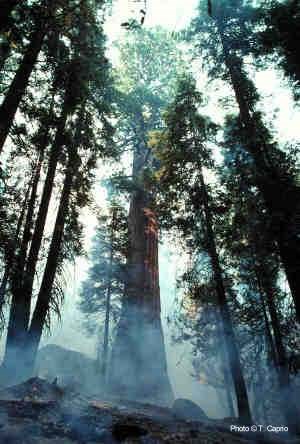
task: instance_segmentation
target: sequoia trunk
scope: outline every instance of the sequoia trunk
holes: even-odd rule
[[[167,368],[164,341],[160,315],[160,298],[158,256],[158,224],[153,208],[153,202],[141,183],[132,195],[129,214],[129,250],[127,264],[127,279],[122,312],[112,353],[111,371],[109,381],[111,390],[119,395],[129,398],[168,404],[172,401],[173,395],[167,372]],[[147,159],[147,148],[142,145],[135,153],[133,169],[134,176],[138,180]]]

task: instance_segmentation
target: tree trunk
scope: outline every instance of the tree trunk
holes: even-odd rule
[[[222,272],[216,247],[214,234],[212,226],[213,220],[209,205],[209,201],[205,183],[202,173],[202,169],[200,166],[200,188],[204,210],[205,220],[208,242],[209,253],[211,260],[219,306],[223,332],[231,372],[236,394],[238,413],[240,421],[245,424],[251,424],[252,422],[247,391],[242,371],[239,354],[227,301],[222,274]]]
[[[1,0],[0,5],[0,32],[3,32],[7,27],[11,13],[15,7],[18,3],[23,3],[23,0]]]
[[[30,250],[28,255],[26,268],[21,276],[18,276],[18,282],[15,282],[15,290],[13,294],[7,335],[6,348],[4,360],[4,366],[10,368],[13,366],[19,353],[19,349],[22,348],[22,343],[27,331],[29,319],[32,291],[38,257],[44,231],[50,200],[52,193],[56,169],[63,143],[63,137],[67,116],[67,107],[64,105],[62,113],[57,126],[55,139],[52,146],[49,160],[47,174],[44,185],[43,191],[31,244]],[[23,283],[20,279],[24,276]]]
[[[37,198],[37,192],[40,179],[41,171],[44,160],[44,156],[47,143],[46,136],[48,140],[49,133],[48,131],[45,137],[44,145],[40,148],[39,158],[36,170],[33,184],[30,197],[28,208],[21,245],[20,252],[19,273],[23,273],[25,265],[26,257],[31,236],[31,229],[33,225],[34,212]]]
[[[266,333],[265,333],[268,346],[268,352],[270,361],[273,365],[276,369],[278,361],[277,356],[277,355],[273,338],[271,331],[269,320],[267,315],[267,311],[264,296],[265,298],[265,293],[263,288],[262,285],[260,274],[258,267],[254,264],[255,273],[256,279],[258,286],[260,302],[262,307],[264,321],[265,325],[265,329]]]
[[[225,391],[228,410],[229,417],[235,417],[235,411],[231,388],[232,386],[232,382],[230,376],[230,366],[228,360],[228,355],[226,355],[226,342],[223,333],[223,329],[220,328],[221,320],[219,313],[217,313],[216,318],[217,334],[221,341],[220,352],[222,363],[222,368],[224,377]]]
[[[4,274],[1,281],[0,290],[0,312],[2,313],[5,300],[5,296],[7,285],[12,267],[14,263],[16,256],[16,251],[18,247],[19,239],[20,234],[24,219],[29,195],[33,185],[33,181],[31,179],[27,189],[22,207],[17,224],[16,230],[14,238],[12,247],[13,251],[10,252],[7,261],[5,268]]]
[[[106,384],[107,376],[108,353],[109,333],[110,314],[111,304],[111,296],[112,278],[113,256],[113,251],[114,229],[114,221],[115,215],[113,211],[113,216],[111,233],[110,246],[110,253],[108,274],[107,293],[106,298],[105,321],[104,333],[103,348],[101,370],[102,377],[104,384]]]
[[[0,291],[0,315],[3,320],[4,318],[4,311],[5,298],[6,290],[9,278],[10,267],[6,265],[5,268],[4,273],[1,280]]]
[[[31,236],[31,229],[33,225],[33,219],[36,202],[38,185],[39,183],[42,165],[44,160],[44,155],[48,139],[49,131],[45,136],[44,143],[40,150],[38,161],[32,186],[24,228],[19,254],[17,255],[15,267],[12,280],[12,292],[13,298],[11,303],[15,305],[22,291],[22,287],[24,280],[24,272],[26,260],[26,257]],[[30,314],[31,298],[27,297],[26,303],[24,299],[21,307],[18,303],[17,305],[21,309],[20,318],[22,315],[23,321],[23,329],[25,330],[28,326]],[[15,310],[19,310],[16,306]]]
[[[44,20],[40,19],[39,23],[35,31],[32,33],[28,47],[12,82],[0,108],[0,155],[11,127],[20,103],[24,95],[29,82],[29,79],[35,65],[45,37],[47,30],[46,24]]]
[[[230,378],[228,372],[227,365],[225,369],[225,364],[224,366],[224,376],[225,388],[227,404],[229,415],[231,418],[235,417],[235,412],[233,400],[231,391],[230,386],[231,388],[231,383]]]
[[[51,299],[51,294],[56,273],[59,262],[59,257],[61,250],[65,223],[68,212],[74,174],[76,170],[77,155],[74,151],[69,158],[67,169],[55,224],[44,273],[30,327],[24,346],[25,354],[25,371],[28,376],[32,375],[36,356],[47,314],[48,313]]]
[[[277,365],[277,357],[273,339],[270,327],[265,304],[262,293],[260,296],[262,307],[264,320],[266,333],[266,338],[268,346],[269,359],[273,364],[275,369]]]
[[[245,134],[245,147],[254,160],[257,173],[256,181],[258,187],[262,194],[276,230],[276,240],[278,244],[281,257],[286,273],[291,292],[294,302],[298,320],[300,321],[300,235],[299,231],[300,199],[300,188],[294,185],[289,177],[284,177],[272,159],[269,153],[270,150],[260,134],[253,117],[253,110],[249,104],[247,97],[247,92],[243,85],[250,82],[242,70],[242,62],[238,57],[231,54],[230,45],[222,29],[222,23],[216,20],[222,44],[226,66],[229,72],[232,85],[239,108],[240,114],[240,118]]]
[[[278,244],[281,258],[293,299],[295,305],[298,322],[300,322],[300,234],[295,236],[292,225],[287,222],[279,235]],[[300,201],[300,199],[295,200],[295,204]]]
[[[47,175],[45,181],[41,200],[35,226],[27,261],[26,268],[24,275],[25,278],[23,291],[28,299],[31,295],[38,257],[44,232],[49,205],[53,189],[55,175],[58,162],[62,149],[64,138],[64,131],[68,113],[66,107],[63,107],[63,110],[57,126],[55,139],[52,146],[48,166]]]
[[[168,376],[165,349],[160,314],[160,298],[158,260],[158,228],[156,216],[152,208],[153,202],[144,188],[142,175],[149,156],[149,150],[142,142],[135,151],[133,165],[133,175],[136,181],[138,190],[134,191],[131,198],[128,222],[129,228],[129,248],[127,264],[127,281],[125,287],[125,295],[122,306],[122,311],[114,344],[113,344],[109,378],[109,387],[112,392],[127,398],[138,399],[148,402],[160,402],[167,405],[174,399]]]
[[[262,284],[266,295],[268,308],[270,314],[277,352],[278,360],[277,365],[278,375],[278,379],[280,391],[279,395],[280,397],[282,408],[290,433],[300,434],[300,425],[298,419],[299,411],[290,386],[290,379],[289,375],[288,362],[282,336],[281,332],[280,323],[277,313],[276,307],[274,302],[275,294],[272,284],[265,270],[263,273]]]
[[[257,376],[253,384],[253,400],[252,405],[255,412],[254,419],[256,423],[263,424],[268,424],[269,421],[267,417],[268,409],[266,406],[265,397],[263,396],[264,384],[265,369],[263,369],[261,363],[255,360],[255,364],[256,364],[255,368]]]

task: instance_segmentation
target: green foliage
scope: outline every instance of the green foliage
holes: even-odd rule
[[[286,74],[294,83],[295,88],[294,90],[296,99],[299,98],[300,66],[299,52],[297,43],[300,37],[300,13],[299,2],[292,0],[286,0],[282,2],[273,1],[263,2],[260,7],[260,17],[264,28],[259,35],[259,47],[258,51],[264,55],[269,54],[274,54],[274,59],[277,64],[278,60],[278,55],[281,56],[280,64]]]
[[[99,213],[96,233],[92,241],[93,245],[90,254],[90,266],[87,279],[83,282],[81,291],[79,308],[85,315],[84,325],[89,333],[95,333],[101,323],[101,318],[105,314],[108,286],[111,286],[111,314],[115,325],[119,316],[126,279],[126,260],[128,247],[127,226],[127,220],[124,208],[115,202],[112,202],[107,215]],[[110,258],[112,254],[112,263],[110,263]]]
[[[66,125],[60,132],[63,140],[53,193],[54,199],[59,199],[69,157],[73,155],[75,164],[73,181],[68,213],[64,222],[64,233],[59,255],[58,268],[52,292],[51,304],[57,314],[64,291],[64,264],[83,252],[83,228],[79,220],[82,208],[90,204],[90,193],[94,182],[98,159],[115,158],[120,154],[113,141],[113,128],[111,123],[112,81],[109,64],[105,54],[105,46],[106,42],[103,29],[103,12],[105,1],[95,2],[87,0],[60,0],[57,4],[44,2],[40,6],[35,2],[26,2],[15,10],[12,32],[14,27],[19,30],[21,42],[12,46],[8,59],[2,68],[4,73],[10,70],[14,74],[23,53],[26,49],[27,41],[44,16],[48,14],[47,32],[39,59],[29,80],[29,84],[19,108],[19,115],[11,131],[11,141],[3,160],[3,178],[9,173],[2,195],[3,208],[10,202],[9,214],[5,210],[1,216],[1,225],[7,227],[1,245],[3,254],[7,245],[12,245],[14,241],[16,222],[20,213],[20,206],[25,205],[25,217],[28,203],[20,204],[16,196],[27,181],[28,170],[42,151],[45,152],[43,169],[46,171],[64,105],[68,116]],[[43,272],[46,253],[52,237],[45,233],[42,244],[43,248],[39,255],[38,274]],[[34,232],[34,225],[43,184],[38,186],[38,194],[35,200],[34,217],[31,222],[30,233]],[[19,253],[19,243],[12,250],[12,256],[16,259]],[[16,171],[22,166],[18,183],[16,183]],[[19,235],[19,242],[23,237],[24,220]],[[28,19],[25,26],[20,20],[26,15]],[[12,187],[16,194],[10,193]]]
[[[207,0],[200,0],[198,8],[198,15],[193,19],[189,29],[185,32],[185,38],[192,42],[195,54],[202,57],[203,69],[208,72],[212,78],[218,77],[228,81],[228,74],[225,68],[225,59],[219,32],[220,28],[225,36],[231,51],[240,57],[250,54],[255,46],[255,40],[253,34],[253,22],[256,12],[250,0],[240,1],[231,0],[211,1],[212,7],[211,14],[208,14]]]
[[[178,82],[175,99],[164,115],[167,130],[150,134],[150,142],[155,155],[159,161],[159,168],[156,174],[157,181],[156,185],[162,197],[158,204],[162,224],[166,227],[170,227],[175,222],[187,236],[190,231],[190,225],[197,225],[196,217],[201,206],[201,199],[198,192],[198,173],[203,168],[212,168],[213,164],[209,142],[213,142],[216,133],[217,127],[211,120],[198,112],[202,102],[202,97],[196,89],[195,83],[190,76],[180,78]],[[174,214],[175,219],[171,218]]]
[[[118,126],[121,142],[126,140],[126,148],[138,149],[139,144],[147,144],[147,133],[160,127],[162,123],[161,114],[164,108],[172,97],[177,76],[183,68],[183,61],[175,39],[166,31],[161,28],[149,29],[142,28],[128,34],[125,41],[117,46],[120,53],[120,66],[116,74],[117,102],[120,117]]]
[[[243,302],[240,308],[238,316],[241,321],[253,326],[254,331],[263,333],[265,326],[263,315],[263,306],[261,300],[265,298],[264,291],[261,283],[266,275],[269,279],[274,290],[274,301],[277,305],[283,324],[285,316],[290,317],[291,313],[289,306],[291,301],[282,290],[280,286],[280,273],[281,267],[278,248],[275,242],[275,226],[267,210],[264,202],[255,184],[255,167],[250,156],[238,142],[239,138],[236,132],[237,119],[228,119],[223,151],[224,155],[224,162],[219,172],[221,181],[227,192],[231,197],[231,205],[230,224],[222,226],[222,241],[224,246],[230,253],[228,265],[235,270],[235,276]],[[287,341],[292,340],[286,336]],[[284,310],[282,303],[286,305]]]

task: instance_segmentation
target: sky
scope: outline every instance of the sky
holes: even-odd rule
[[[174,306],[176,274],[181,265],[177,255],[163,243],[160,252],[160,279],[162,310],[162,320],[164,331],[169,373],[175,396],[188,398],[198,402],[210,417],[224,414],[221,408],[215,409],[219,402],[214,390],[202,385],[190,376],[192,370],[189,360],[191,350],[189,344],[172,347],[170,333],[167,327],[166,318],[172,311]],[[62,323],[54,322],[51,336],[44,335],[42,343],[54,343],[72,349],[84,352],[91,356],[95,356],[95,340],[86,337],[83,332],[81,315],[77,308],[80,284],[85,275],[88,265],[86,258],[79,258],[74,265],[68,267],[68,276],[71,283],[67,289],[65,302],[62,313]],[[282,79],[273,70],[255,75],[258,85],[265,98],[265,107],[277,109],[277,114],[280,138],[284,140],[292,135],[296,137],[298,129],[299,113],[294,110],[291,94],[281,87]],[[171,31],[180,29],[186,26],[194,15],[198,0],[148,0],[145,26],[163,26]],[[131,0],[119,0],[114,2],[112,12],[104,26],[110,43],[121,38],[125,31],[120,24],[132,18],[139,18],[140,5]],[[87,211],[82,218],[86,222],[86,246],[90,245],[90,241],[95,224],[95,219]],[[218,96],[210,102],[209,112],[218,120],[222,120],[222,114],[217,109]],[[105,190],[97,188],[97,203],[102,206],[105,201]],[[113,62],[117,63],[116,53],[110,52]],[[276,98],[270,98],[275,91]]]
[[[184,28],[189,22],[194,13],[198,3],[198,0],[190,0],[186,1],[180,0],[147,0],[147,12],[144,26],[149,27],[160,25],[172,31],[178,30]],[[122,31],[120,24],[127,21],[132,18],[140,19],[140,15],[139,11],[143,5],[143,1],[140,2],[141,6],[136,2],[132,0],[118,0],[114,2],[112,14],[108,19],[106,23],[106,31],[109,37],[113,39],[118,37]]]

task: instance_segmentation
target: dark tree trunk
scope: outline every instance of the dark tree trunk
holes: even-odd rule
[[[240,421],[245,424],[251,424],[252,422],[247,391],[245,382],[242,371],[238,349],[228,306],[221,268],[217,251],[213,229],[213,219],[210,209],[208,196],[205,183],[203,177],[202,172],[200,167],[200,189],[204,210],[205,220],[208,242],[208,247],[215,281],[221,320],[221,324],[225,343],[234,386],[236,395],[238,412]]]
[[[283,265],[287,278],[295,306],[298,322],[300,322],[300,235],[295,235],[292,224],[290,224],[287,222],[279,235],[278,244],[281,258]],[[298,200],[295,200],[295,204],[300,201],[299,197]],[[299,212],[300,215],[300,209]]]
[[[18,270],[19,268],[19,273],[23,273],[25,265],[26,257],[31,236],[31,229],[33,225],[34,213],[36,204],[37,196],[37,192],[40,179],[41,171],[44,160],[44,156],[47,143],[46,139],[43,147],[42,145],[39,155],[38,163],[36,169],[35,175],[31,192],[25,224],[20,249],[20,255]],[[47,132],[47,140],[49,134]]]
[[[113,256],[113,254],[111,250],[110,263],[110,268],[108,282],[106,301],[105,316],[104,336],[103,345],[103,349],[101,361],[101,372],[104,384],[106,383],[107,376],[108,356],[109,331],[110,318],[111,298],[111,286],[112,280],[111,271]]]
[[[0,155],[13,122],[16,113],[28,85],[30,76],[34,68],[46,34],[47,28],[44,20],[41,19],[36,29],[31,36],[30,41],[24,56],[0,108]]]
[[[9,19],[12,12],[15,7],[18,3],[23,3],[23,0],[1,0],[0,3],[0,32],[1,32],[7,29],[9,23]]]
[[[275,164],[269,147],[263,139],[253,117],[253,110],[249,104],[247,97],[247,92],[243,85],[250,82],[242,70],[242,61],[236,56],[231,54],[230,45],[222,29],[222,24],[216,20],[223,48],[226,66],[229,72],[231,81],[240,112],[240,119],[245,136],[244,139],[245,147],[254,160],[257,173],[256,178],[256,183],[264,198],[274,226],[276,239],[289,284],[295,307],[298,320],[300,320],[300,236],[299,223],[300,207],[299,203],[300,199],[300,189],[292,183],[291,179],[283,174]],[[280,155],[279,149],[276,154]]]
[[[268,348],[268,352],[270,361],[273,365],[276,369],[278,360],[277,359],[277,355],[275,346],[270,326],[269,320],[267,314],[267,310],[265,302],[265,295],[261,280],[259,268],[254,264],[255,273],[256,279],[258,285],[260,302],[261,304],[265,326],[265,332]]]
[[[40,249],[46,222],[47,215],[54,184],[54,180],[57,166],[62,149],[64,138],[64,133],[67,116],[67,110],[65,106],[57,126],[55,139],[51,149],[47,173],[45,181],[41,200],[33,234],[30,248],[26,265],[26,269],[24,275],[24,287],[22,290],[25,295],[30,298],[32,291],[33,283]]]
[[[277,314],[277,310],[275,304],[275,292],[272,284],[265,270],[262,274],[262,284],[266,295],[268,308],[269,310],[275,341],[278,359],[277,363],[278,377],[280,392],[279,394],[283,410],[290,433],[300,434],[300,425],[298,420],[299,410],[294,398],[290,385],[288,362],[282,336],[281,331],[280,322]]]
[[[103,348],[101,366],[101,372],[104,384],[106,384],[107,380],[108,353],[109,335],[110,314],[111,306],[111,300],[112,278],[113,256],[114,256],[113,251],[114,232],[114,228],[115,214],[113,209],[112,224],[110,242],[110,251],[109,264],[107,284],[106,306],[105,309],[105,322],[104,331]]]
[[[28,200],[30,192],[33,186],[33,181],[30,179],[30,183],[27,189],[22,207],[17,224],[16,230],[13,242],[12,249],[9,253],[9,257],[7,259],[4,274],[1,281],[0,290],[0,311],[2,314],[3,307],[5,300],[5,294],[12,267],[14,264],[16,256],[16,252],[19,246],[19,238],[25,215],[28,204]]]
[[[223,330],[220,326],[222,321],[219,314],[219,312],[216,317],[217,334],[221,341],[220,352],[222,363],[222,368],[224,377],[225,391],[229,417],[235,417],[235,411],[233,399],[232,394],[232,381],[230,375],[230,367],[228,359],[228,353],[226,356],[226,342],[223,334]]]
[[[72,153],[69,159],[62,192],[55,224],[43,277],[28,334],[24,345],[25,355],[25,371],[28,376],[32,375],[37,351],[49,309],[51,298],[51,294],[55,277],[57,270],[62,245],[65,222],[68,213],[71,191],[72,191],[73,177],[76,170],[76,153]]]
[[[32,291],[36,268],[47,216],[50,200],[52,194],[56,169],[61,152],[63,141],[63,137],[67,116],[67,107],[64,105],[62,113],[57,126],[55,139],[52,146],[48,164],[48,168],[34,231],[26,264],[26,268],[14,284],[15,288],[13,295],[10,311],[10,315],[7,335],[6,348],[4,360],[4,367],[11,368],[16,361],[16,355],[22,347],[22,343],[27,331],[30,311]],[[25,249],[25,238],[23,247]]]
[[[17,255],[12,282],[12,303],[15,307],[15,310],[11,309],[11,315],[20,309],[21,311],[19,317],[23,319],[22,323],[23,327],[20,331],[20,335],[27,327],[29,322],[31,302],[31,298],[24,299],[22,305],[17,302],[19,299],[22,292],[22,287],[24,280],[24,273],[28,248],[31,237],[31,229],[33,225],[34,212],[37,198],[37,191],[40,179],[41,170],[44,159],[44,155],[48,139],[49,131],[47,131],[41,148],[33,182],[32,186],[24,228],[19,254]],[[13,321],[11,325],[16,325]]]
[[[268,281],[268,277],[264,277],[262,282],[265,293],[267,298],[267,302],[270,315],[272,324],[272,328],[274,333],[275,342],[278,356],[278,360],[277,363],[279,366],[283,366],[287,364],[285,349],[283,343],[283,339],[281,334],[280,323],[278,317],[277,312],[274,301],[274,291],[271,285]]]
[[[276,369],[277,362],[277,358],[276,351],[271,331],[265,304],[262,293],[261,296],[261,301],[265,326],[266,334],[266,338],[268,346],[268,351],[270,360],[273,364]]]
[[[5,296],[8,282],[9,278],[10,271],[10,267],[6,265],[5,268],[4,273],[1,280],[0,291],[0,315],[3,319],[4,317],[3,310],[5,302]]]

